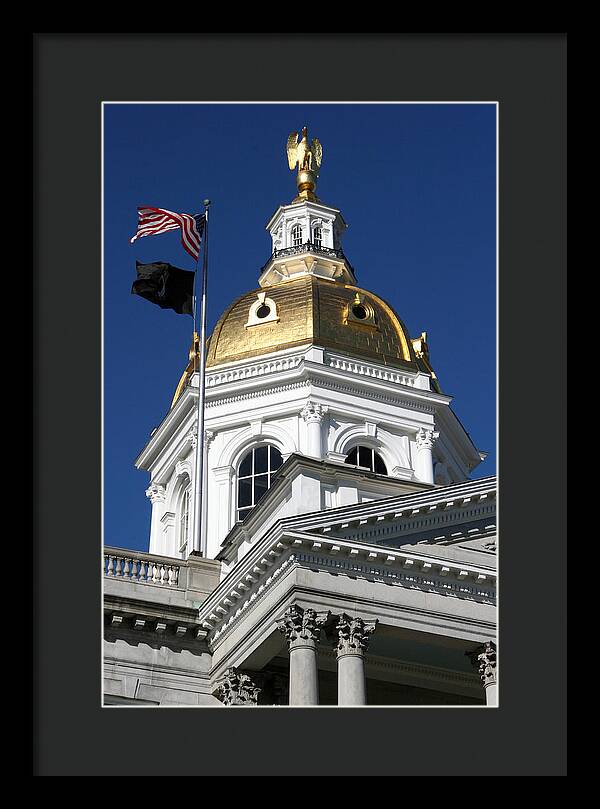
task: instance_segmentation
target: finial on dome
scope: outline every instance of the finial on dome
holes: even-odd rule
[[[288,136],[287,145],[287,152],[289,168],[293,171],[298,165],[297,184],[299,197],[310,200],[316,200],[315,191],[323,154],[322,144],[315,137],[309,145],[307,126],[302,128],[302,138],[298,142],[298,132],[293,132]]]

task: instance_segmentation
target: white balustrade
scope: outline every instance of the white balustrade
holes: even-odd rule
[[[398,384],[415,387],[415,379],[395,371],[380,368],[336,357],[329,357],[327,361],[330,366],[336,369],[346,371],[357,374],[373,377]]]
[[[152,584],[175,587],[179,585],[180,566],[173,564],[169,561],[144,555],[128,556],[115,553],[104,553],[103,572],[106,577],[124,579],[144,584]]]

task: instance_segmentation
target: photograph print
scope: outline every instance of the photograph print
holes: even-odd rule
[[[496,570],[497,566],[496,469],[497,103],[130,103],[105,101],[102,106],[103,182],[103,692],[98,698],[105,707],[297,708],[444,706],[488,709],[499,706]]]

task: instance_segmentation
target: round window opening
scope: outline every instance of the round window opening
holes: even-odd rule
[[[263,303],[262,303],[256,311],[256,317],[260,319],[264,319],[270,314],[271,310],[269,306]]]
[[[368,318],[368,312],[365,306],[361,304],[355,304],[352,308],[352,312],[355,317],[362,320]]]

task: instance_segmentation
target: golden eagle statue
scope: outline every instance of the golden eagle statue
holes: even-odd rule
[[[289,168],[293,171],[296,166],[298,166],[297,184],[300,198],[316,199],[314,192],[322,160],[323,149],[318,139],[314,138],[309,145],[307,127],[303,127],[302,132],[302,138],[298,142],[298,132],[293,132],[288,136],[287,145],[287,152]]]

